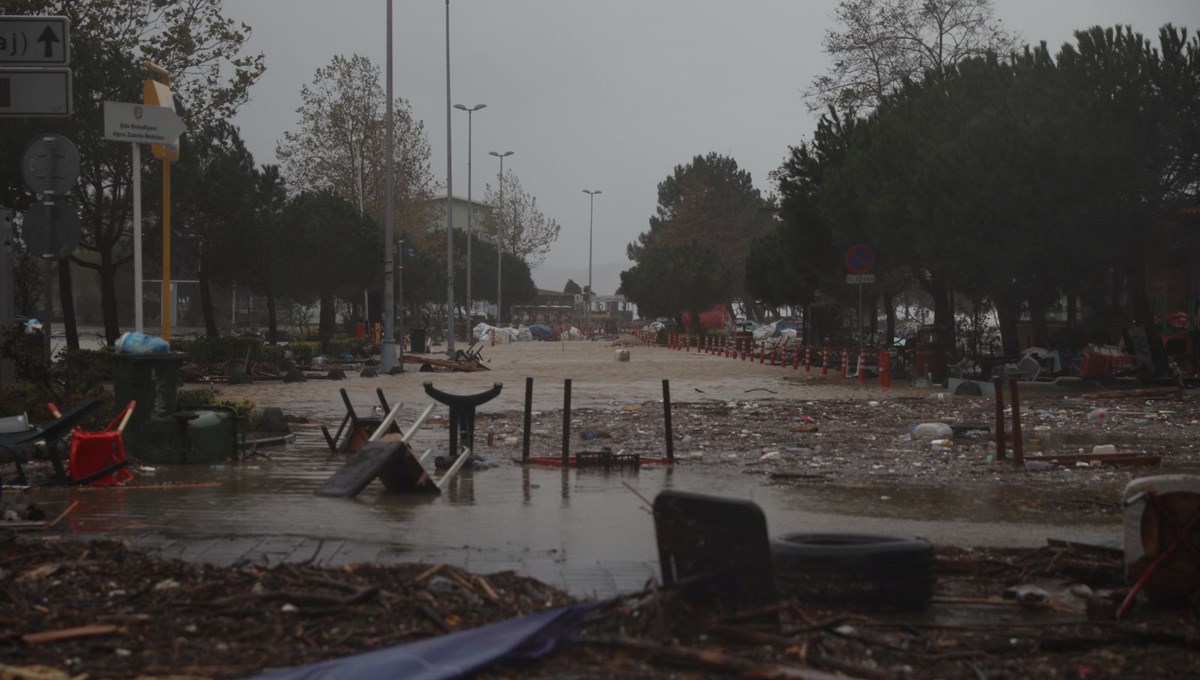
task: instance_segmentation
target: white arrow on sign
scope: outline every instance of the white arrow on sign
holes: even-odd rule
[[[111,141],[138,143],[172,144],[185,130],[184,123],[173,110],[163,107],[139,104],[105,101],[104,106],[104,138]]]
[[[0,17],[0,63],[15,65],[19,64],[43,66],[48,65],[67,65],[70,60],[70,51],[69,22],[65,16],[20,16],[6,15]]]

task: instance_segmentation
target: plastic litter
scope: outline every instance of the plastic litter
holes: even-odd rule
[[[1097,445],[1093,447],[1092,452],[1094,454],[1104,454],[1117,453],[1117,449],[1115,445],[1108,444],[1110,445]]]
[[[137,332],[130,331],[123,334],[118,338],[115,344],[116,353],[135,355],[160,354],[169,352],[169,344],[163,339]]]
[[[1087,415],[1088,422],[1094,424],[1104,424],[1108,422],[1108,414],[1105,408],[1093,408]]]
[[[938,422],[931,423],[923,423],[912,426],[910,433],[912,439],[916,440],[953,439],[953,430],[950,425]]]

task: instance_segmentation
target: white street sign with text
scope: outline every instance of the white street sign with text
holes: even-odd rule
[[[184,123],[173,110],[163,107],[138,104],[105,101],[104,106],[104,138],[111,141],[162,144],[175,142],[185,129]]]

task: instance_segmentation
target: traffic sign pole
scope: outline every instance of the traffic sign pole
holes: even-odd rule
[[[864,337],[864,328],[862,290],[864,283],[874,283],[874,275],[870,274],[876,262],[875,254],[869,246],[864,244],[856,244],[849,248],[845,256],[845,264],[851,273],[848,277],[848,282],[852,282],[858,285],[858,322],[860,354],[862,350]]]
[[[133,175],[132,179],[134,264],[134,288],[135,330],[140,333],[144,333],[143,291],[142,235],[142,205],[141,162],[140,145],[132,142],[132,165]]]

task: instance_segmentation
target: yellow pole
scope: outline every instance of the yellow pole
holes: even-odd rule
[[[162,161],[163,171],[163,232],[162,313],[162,338],[169,342],[171,338],[171,317],[172,301],[170,293],[171,287],[171,205],[170,201],[171,185],[171,162],[165,156]]]

